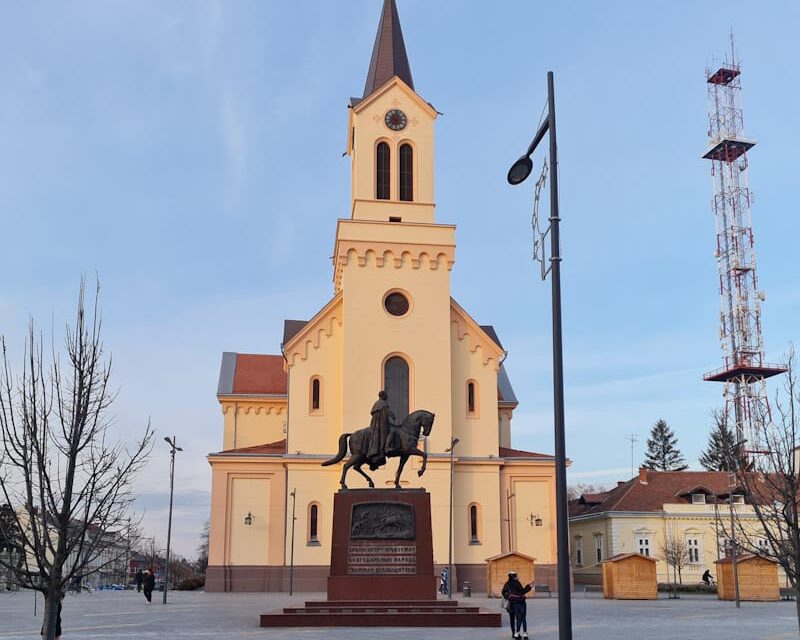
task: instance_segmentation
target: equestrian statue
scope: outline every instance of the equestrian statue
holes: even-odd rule
[[[387,401],[387,393],[382,390],[371,411],[372,419],[369,427],[362,428],[352,433],[343,433],[339,439],[339,450],[335,457],[322,463],[321,466],[330,466],[342,460],[347,453],[349,440],[350,457],[343,466],[340,483],[342,489],[347,489],[345,482],[347,472],[351,467],[367,479],[370,488],[374,488],[373,480],[360,468],[367,463],[372,471],[385,465],[389,457],[400,457],[395,479],[395,488],[400,489],[400,476],[409,457],[413,455],[420,456],[423,461],[417,475],[422,476],[426,469],[427,453],[417,447],[421,431],[424,436],[430,435],[435,415],[425,410],[418,410],[411,413],[398,425],[394,424],[395,417]]]

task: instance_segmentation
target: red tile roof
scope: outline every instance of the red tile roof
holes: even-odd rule
[[[250,454],[282,454],[287,452],[287,443],[286,438],[282,440],[270,443],[235,449],[223,451],[223,453],[229,454],[233,453]]]
[[[641,470],[642,483],[639,476],[618,485],[606,492],[598,494],[588,494],[570,502],[569,508],[570,516],[574,516],[613,511],[654,512],[663,510],[663,504],[684,504],[691,503],[691,495],[693,488],[702,493],[710,492],[717,496],[728,493],[728,472],[709,472],[681,471],[669,472]]]
[[[245,354],[236,354],[236,360],[232,391],[233,394],[268,394],[285,395],[287,391],[287,378],[284,368],[284,358],[279,355],[267,355]]]
[[[552,458],[551,455],[503,447],[499,447],[499,456],[506,458]]]

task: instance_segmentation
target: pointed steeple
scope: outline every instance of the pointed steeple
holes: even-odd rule
[[[410,88],[414,88],[413,81],[405,47],[395,0],[384,0],[383,8],[376,36],[363,97],[367,97],[393,77],[397,76],[405,82]]]

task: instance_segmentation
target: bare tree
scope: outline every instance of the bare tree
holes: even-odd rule
[[[665,527],[665,532],[664,537],[660,544],[661,551],[665,561],[672,570],[673,580],[672,579],[673,595],[676,594],[678,584],[682,584],[682,570],[688,562],[688,551],[684,537],[678,532],[674,526]]]
[[[757,426],[764,444],[763,451],[750,454],[750,459],[744,460],[740,454],[735,473],[736,490],[742,493],[744,501],[751,506],[757,520],[756,527],[740,517],[735,517],[733,528],[735,534],[737,551],[759,554],[777,561],[785,573],[789,583],[796,593],[796,612],[800,629],[800,523],[798,517],[798,498],[800,494],[800,479],[797,467],[797,440],[800,427],[800,388],[798,384],[794,348],[790,346],[786,359],[787,372],[783,380],[783,388],[777,392],[772,415],[765,413],[759,417]]]
[[[198,557],[197,562],[198,569],[203,576],[205,576],[208,564],[209,546],[209,521],[206,520],[201,531],[199,544],[197,550]]]
[[[567,496],[568,500],[572,500],[580,498],[583,494],[593,494],[604,493],[606,490],[603,485],[596,485],[585,483],[579,483],[581,482],[567,486]]]
[[[0,496],[10,507],[12,525],[6,533],[22,551],[22,561],[17,567],[7,563],[3,568],[14,573],[19,585],[42,592],[45,600],[43,638],[53,640],[61,602],[67,587],[119,560],[109,548],[126,554],[127,544],[120,544],[129,529],[129,508],[134,498],[131,485],[137,472],[144,466],[151,448],[153,432],[148,424],[140,438],[130,446],[111,442],[111,406],[117,394],[110,388],[111,362],[102,349],[98,285],[93,306],[88,312],[85,306],[85,283],[82,278],[74,326],[67,326],[64,341],[64,356],[60,356],[54,343],[47,357],[41,336],[30,322],[21,369],[15,375],[4,337],[0,337],[2,360],[0,375],[0,430],[4,442],[0,453]]]

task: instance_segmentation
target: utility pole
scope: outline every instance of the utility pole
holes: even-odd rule
[[[292,498],[292,517],[291,536],[290,559],[289,590],[289,596],[293,595],[293,580],[294,558],[295,529],[296,513],[296,488],[293,488],[290,494]]]
[[[449,532],[448,555],[448,564],[447,587],[448,598],[452,598],[453,568],[453,506],[454,484],[454,452],[455,446],[461,441],[457,438],[452,438],[450,445],[445,451],[450,453],[450,482],[449,505]]]
[[[631,475],[632,479],[636,474],[635,465],[635,445],[638,441],[638,436],[635,434],[630,434],[625,438],[630,441],[631,455]]]
[[[164,587],[162,604],[166,604],[169,579],[170,548],[171,540],[171,531],[173,504],[174,482],[174,474],[175,456],[176,452],[184,450],[176,445],[176,438],[174,435],[171,440],[168,436],[163,438],[170,446],[170,454],[171,458],[170,469],[170,494],[169,505],[168,528],[164,578]]]

